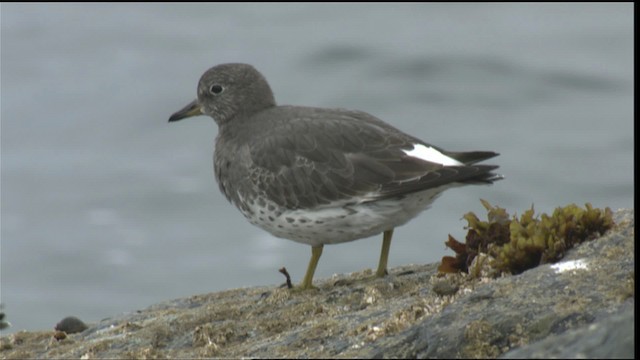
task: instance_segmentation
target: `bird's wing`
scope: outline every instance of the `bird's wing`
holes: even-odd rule
[[[304,116],[296,116],[294,112],[288,112],[290,118],[277,122],[249,144],[249,148],[254,176],[261,179],[258,185],[260,190],[281,206],[292,208],[310,208],[338,202],[348,204],[398,196],[455,182],[481,181],[497,166],[481,165],[467,165],[447,156],[445,152],[399,131],[367,113],[323,110],[317,117],[305,111]],[[444,166],[441,157],[431,155],[416,155],[410,151],[417,146],[432,149],[450,162]]]

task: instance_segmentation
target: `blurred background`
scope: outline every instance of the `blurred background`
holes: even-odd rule
[[[557,206],[590,202],[596,207],[632,208],[634,195],[633,80],[633,3],[531,4],[137,4],[1,4],[1,274],[0,299],[12,327],[1,333],[52,328],[63,316],[74,315],[88,322],[143,308],[160,301],[226,289],[259,285],[277,286],[285,281],[278,269],[285,265],[296,283],[302,278],[311,253],[308,246],[276,238],[249,224],[220,193],[213,177],[212,152],[217,129],[211,118],[201,117],[170,124],[167,117],[195,98],[198,79],[207,68],[226,61],[251,63],[267,77],[280,104],[359,109],[370,113],[419,138],[452,151],[493,150],[502,155],[491,160],[507,178],[491,186],[472,186],[446,191],[432,208],[395,232],[389,267],[435,262],[452,253],[443,246],[449,233],[460,240],[465,236],[463,216],[468,210],[484,215],[480,197],[519,214],[534,205],[537,212],[551,212]],[[382,236],[326,247],[315,276],[318,280],[334,274],[376,268]]]

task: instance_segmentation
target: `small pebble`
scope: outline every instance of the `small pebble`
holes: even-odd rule
[[[67,334],[63,331],[56,331],[53,336],[56,340],[61,341],[59,340],[64,340],[67,336]]]
[[[0,312],[0,330],[6,329],[7,328],[11,326],[11,323],[5,320],[6,315],[4,312]],[[0,305],[0,309],[2,309],[3,305],[1,303]]]
[[[433,291],[437,294],[441,296],[448,295],[452,295],[456,293],[459,289],[459,285],[453,284],[447,280],[442,280],[435,282],[433,285]]]
[[[69,334],[81,332],[88,328],[86,324],[76,317],[70,316],[65,318],[56,324],[55,329],[59,331],[63,331]]]

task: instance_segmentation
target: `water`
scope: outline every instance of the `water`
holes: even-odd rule
[[[507,178],[491,187],[468,187],[447,191],[431,209],[395,232],[389,266],[435,262],[450,253],[443,244],[449,233],[461,240],[464,236],[462,216],[467,210],[482,213],[479,197],[520,213],[532,205],[544,213],[572,202],[616,209],[633,207],[633,4],[608,4],[197,4],[1,4],[1,301],[13,326],[3,334],[23,329],[49,329],[70,314],[90,322],[122,312],[133,311],[163,300],[237,287],[281,284],[285,279],[276,270],[285,265],[296,282],[301,279],[310,255],[310,247],[272,237],[249,224],[220,194],[214,180],[211,157],[216,125],[205,116],[168,125],[168,116],[193,99],[198,78],[208,67],[228,61],[252,63],[267,77],[280,103],[365,110],[416,136],[450,150],[494,150],[502,154],[493,161]],[[326,248],[315,277],[376,267],[382,238],[372,238]]]

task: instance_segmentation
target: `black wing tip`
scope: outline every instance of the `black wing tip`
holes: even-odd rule
[[[493,182],[501,180],[505,178],[504,175],[492,172],[494,170],[500,167],[497,165],[473,165],[469,166],[476,169],[480,171],[480,174],[479,174],[461,182],[468,184],[493,184]]]
[[[500,155],[499,153],[491,151],[476,151],[472,152],[459,153],[457,157],[453,157],[467,165],[471,165],[488,159],[493,158]]]
[[[443,151],[441,150],[442,153],[466,165],[471,165],[500,155],[499,153],[492,151],[479,151],[459,152]]]
[[[492,184],[496,181],[502,180],[505,179],[504,175],[495,173],[488,173],[486,177],[482,180],[483,183]]]

